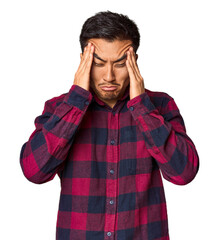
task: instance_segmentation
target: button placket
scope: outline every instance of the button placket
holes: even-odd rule
[[[116,198],[117,194],[117,182],[114,175],[116,174],[115,169],[117,165],[118,159],[117,138],[118,140],[118,114],[114,114],[114,112],[111,112],[109,117],[109,121],[108,126],[109,126],[108,139],[108,146],[109,150],[107,151],[108,173],[107,172],[109,181],[107,181],[106,189],[107,195],[106,193],[107,198],[106,202],[107,208],[107,214],[108,212],[106,219],[105,228],[106,232],[105,239],[111,239],[113,235],[114,229],[115,231],[116,210],[116,203],[114,198]]]

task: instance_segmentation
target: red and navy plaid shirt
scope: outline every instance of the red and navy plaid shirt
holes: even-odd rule
[[[27,179],[35,183],[42,183],[52,180],[57,173],[61,181],[61,192],[57,222],[56,240],[169,240],[166,203],[161,175],[170,182],[181,185],[189,183],[195,176],[198,170],[199,162],[197,151],[191,139],[187,136],[183,120],[173,98],[165,93],[148,91],[130,100],[128,86],[123,97],[111,108],[98,98],[92,90],[88,91],[74,84],[68,93],[46,101],[43,113],[34,120],[36,128],[27,142],[23,145],[20,156],[22,170]]]

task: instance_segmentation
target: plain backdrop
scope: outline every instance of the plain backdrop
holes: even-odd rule
[[[219,202],[218,174],[219,162],[218,130],[219,122],[218,106],[219,58],[219,3],[215,0],[186,0],[120,1],[116,0],[104,1],[92,1],[22,0],[18,1],[6,0],[0,2],[0,76],[1,84],[0,91],[1,115],[0,119],[1,133],[1,165],[0,182],[1,186],[0,211],[0,219],[1,223],[0,238],[6,240],[18,239],[27,240],[54,240],[60,190],[60,182],[57,175],[51,182],[39,185],[31,183],[24,177],[20,167],[19,158],[21,148],[34,130],[34,119],[42,113],[45,101],[68,91],[73,83],[74,76],[80,61],[80,52],[79,37],[82,25],[87,18],[100,11],[108,10],[125,14],[135,21],[139,28],[141,35],[141,43],[138,53],[138,64],[145,83],[145,87],[153,91],[163,91],[172,96],[175,100],[185,121],[187,132],[195,144],[200,158],[200,169],[195,179],[189,184],[185,186],[178,186],[164,180],[169,220],[169,232],[172,240],[219,239],[218,226]]]

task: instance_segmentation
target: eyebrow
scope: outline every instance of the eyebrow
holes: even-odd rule
[[[127,54],[124,54],[123,56],[113,62],[114,63],[116,63],[121,61],[127,57]],[[107,61],[102,59],[95,53],[93,53],[93,56],[103,62],[107,62]]]

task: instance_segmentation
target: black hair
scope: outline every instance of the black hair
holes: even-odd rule
[[[120,14],[111,12],[109,11],[105,11],[107,12],[101,12],[97,13],[93,16],[87,19],[83,25],[82,28],[80,36],[80,43],[82,51],[83,53],[84,48],[87,44],[89,39],[94,38],[100,38],[104,39],[108,41],[121,40],[131,40],[134,51],[136,52],[139,46],[140,42],[140,36],[138,28],[134,21],[130,19],[125,15]]]

